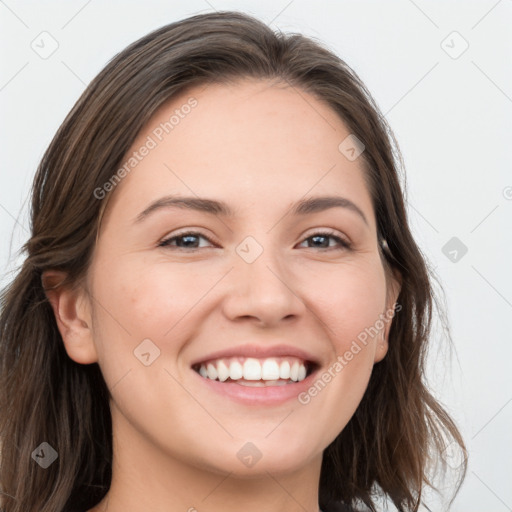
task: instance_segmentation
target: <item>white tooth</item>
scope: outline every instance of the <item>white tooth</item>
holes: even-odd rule
[[[199,371],[200,375],[205,378],[207,378],[208,374],[208,373],[205,366],[203,365],[201,365]]]
[[[282,379],[289,379],[290,377],[290,365],[288,361],[283,361],[280,366],[279,373],[279,377]]]
[[[215,367],[212,363],[210,363],[207,365],[207,369],[208,377],[213,380],[217,379],[218,375],[218,373]]]
[[[298,374],[298,381],[301,381],[305,379],[307,371],[306,372],[306,368],[304,364],[300,364]]]
[[[298,361],[296,361],[291,365],[290,376],[291,380],[296,381],[298,380],[299,366],[299,365]]]
[[[262,365],[261,374],[263,380],[274,380],[279,379],[280,372],[278,362],[274,359],[266,359]]]
[[[243,375],[244,379],[256,381],[261,379],[261,364],[257,359],[249,358],[245,360],[243,367]]]
[[[230,371],[226,364],[222,360],[217,363],[217,371],[219,380],[222,382],[226,381],[229,377],[230,375]]]
[[[233,380],[238,380],[242,378],[243,376],[243,369],[241,364],[237,361],[232,361],[229,368],[229,373],[230,373],[229,377]]]

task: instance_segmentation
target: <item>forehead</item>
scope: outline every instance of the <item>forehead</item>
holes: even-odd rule
[[[275,211],[278,202],[284,205],[310,195],[323,195],[336,193],[357,201],[368,217],[372,217],[372,204],[366,185],[362,158],[351,161],[340,151],[339,146],[350,134],[349,129],[330,107],[303,90],[285,84],[268,81],[242,80],[235,83],[201,85],[184,91],[161,107],[138,135],[122,163],[129,171],[117,186],[109,203],[109,209],[129,208],[140,212],[148,202],[164,194],[178,194],[220,198],[241,212],[256,207],[267,213]]]

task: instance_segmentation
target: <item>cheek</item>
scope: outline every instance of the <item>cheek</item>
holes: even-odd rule
[[[115,351],[118,358],[123,351],[133,356],[133,350],[145,339],[151,339],[164,354],[179,350],[179,346],[171,341],[178,338],[190,336],[197,323],[187,321],[188,315],[192,314],[204,295],[213,287],[219,277],[213,272],[197,272],[186,265],[144,264],[130,258],[118,259],[116,265],[108,264],[98,267],[92,287],[95,298],[97,322],[95,331],[100,347],[106,358]]]
[[[308,298],[310,307],[321,321],[338,355],[349,349],[353,340],[359,339],[364,340],[366,332],[367,342],[376,336],[369,336],[368,332],[375,334],[375,326],[385,309],[386,284],[384,270],[379,263],[370,258],[366,261],[349,262],[336,265],[326,266],[325,270],[321,271],[315,270],[314,279],[306,271],[302,272],[303,287],[309,290],[304,296]]]
[[[218,280],[218,276],[206,272],[201,276],[195,272],[168,265],[150,265],[128,258],[117,260],[116,264],[104,264],[95,274],[93,286],[96,309],[95,342],[99,348],[100,367],[108,387],[114,388],[113,397],[119,408],[136,423],[142,417],[156,417],[159,410],[165,418],[179,412],[162,406],[168,403],[181,403],[180,415],[188,405],[194,413],[194,401],[183,401],[183,389],[174,383],[173,376],[181,382],[180,369],[174,366],[186,340],[194,336],[198,323],[190,320],[202,304],[201,298]],[[152,389],[151,398],[146,395],[148,389]]]
[[[309,389],[299,397],[299,403],[305,407],[311,417],[320,418],[325,417],[329,437],[332,441],[346,425],[359,405],[367,387],[373,369],[376,343],[380,335],[380,314],[384,313],[386,284],[383,268],[376,264],[354,264],[341,266],[336,270],[331,269],[323,276],[316,274],[315,282],[325,284],[314,288],[315,292],[309,294],[310,301],[308,305],[322,322],[324,334],[329,338],[332,351],[329,362],[319,373]]]

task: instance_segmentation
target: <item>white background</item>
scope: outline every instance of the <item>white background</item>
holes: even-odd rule
[[[374,1],[330,1],[280,0],[252,2],[244,1],[122,1],[44,2],[7,0],[0,2],[0,44],[2,59],[0,74],[1,155],[0,170],[0,285],[6,285],[21,257],[16,253],[29,236],[28,195],[36,166],[62,120],[87,85],[113,55],[139,37],[160,26],[200,12],[230,9],[245,11],[286,32],[300,32],[320,39],[356,70],[370,90],[397,136],[406,163],[408,211],[415,238],[444,287],[454,346],[452,355],[438,343],[433,343],[429,371],[431,388],[459,424],[470,451],[468,476],[452,508],[456,512],[503,512],[512,510],[512,346],[510,323],[512,316],[512,30],[512,0],[485,0],[468,2],[412,0]],[[60,45],[51,56],[43,60],[30,46],[46,30]],[[441,250],[455,236],[469,249],[454,263]]]

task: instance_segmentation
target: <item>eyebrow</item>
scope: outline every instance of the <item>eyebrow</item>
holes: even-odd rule
[[[235,217],[235,211],[224,202],[206,198],[178,196],[165,196],[154,201],[137,216],[135,220],[136,223],[141,222],[157,210],[172,208],[178,208],[198,211],[209,214],[229,218]],[[300,200],[292,206],[291,214],[297,216],[316,213],[337,207],[346,208],[358,214],[368,226],[367,218],[361,209],[349,199],[339,196],[319,196]]]

